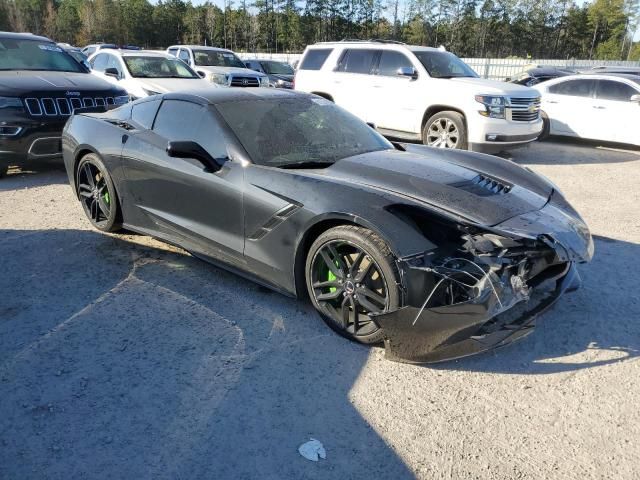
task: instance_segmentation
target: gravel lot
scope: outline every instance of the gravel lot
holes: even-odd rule
[[[581,270],[584,288],[567,296],[542,319],[537,330],[523,341],[492,353],[436,366],[412,366],[385,361],[383,349],[355,345],[330,332],[307,304],[288,299],[193,258],[179,250],[139,235],[103,235],[90,228],[59,167],[11,175],[0,182],[0,479],[137,478],[234,479],[337,478],[426,478],[635,479],[640,471],[640,294],[640,151],[553,140],[512,152],[512,159],[551,178],[584,216],[596,238],[596,258]],[[311,437],[322,441],[327,451],[327,459],[313,463],[298,455],[297,447]]]

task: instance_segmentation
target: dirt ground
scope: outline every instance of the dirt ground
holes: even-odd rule
[[[307,303],[288,299],[141,235],[104,235],[91,229],[60,168],[13,174],[0,181],[0,479],[136,478],[233,479],[404,479],[581,479],[590,478],[637,479],[640,471],[640,293],[640,151],[555,140],[512,152],[512,159],[552,179],[584,216],[597,241],[594,262],[581,268],[584,288],[563,298],[528,338],[495,352],[436,366],[413,366],[385,361],[383,349],[355,345],[330,332]],[[313,437],[326,447],[327,459],[313,463],[298,455],[297,447]]]

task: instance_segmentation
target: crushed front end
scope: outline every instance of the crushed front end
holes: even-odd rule
[[[414,363],[438,362],[471,355],[515,341],[531,332],[537,316],[551,306],[563,293],[577,289],[581,283],[576,264],[588,261],[593,257],[593,242],[586,226],[577,213],[558,195],[554,202],[553,195],[551,201],[541,210],[516,217],[496,226],[483,228],[467,225],[442,225],[424,232],[426,237],[438,230],[437,248],[397,260],[405,293],[404,307],[394,311],[373,315],[375,322],[384,329],[386,356],[392,360]]]

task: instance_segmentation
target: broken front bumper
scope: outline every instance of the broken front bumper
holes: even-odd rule
[[[373,316],[375,322],[385,330],[385,353],[387,359],[409,363],[428,363],[454,359],[478,353],[510,343],[530,333],[535,325],[536,317],[553,305],[563,293],[577,289],[580,284],[580,278],[574,263],[568,261],[556,276],[547,280],[555,283],[555,288],[540,294],[543,298],[537,299],[533,297],[527,302],[523,301],[510,306],[500,305],[496,295],[489,291],[485,292],[484,297],[471,302],[425,309],[421,311],[420,307],[407,306],[395,311],[380,314]]]

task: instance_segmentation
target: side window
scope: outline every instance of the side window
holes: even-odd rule
[[[622,101],[629,102],[631,97],[640,93],[632,87],[624,83],[611,80],[599,80],[598,82],[596,98],[603,100]]]
[[[402,53],[394,51],[384,50],[381,54],[378,69],[378,74],[385,76],[397,76],[398,69],[405,67],[411,68],[413,66],[409,59]]]
[[[135,103],[132,107],[131,120],[146,129],[151,129],[161,101],[160,98],[139,103]]]
[[[190,63],[190,58],[188,50],[184,49],[180,49],[178,56],[178,58],[188,64]]]
[[[96,55],[91,61],[92,68],[97,71],[103,72],[107,67],[108,61],[108,54],[101,53],[101,54]]]
[[[580,79],[578,80],[570,80],[553,85],[549,87],[548,92],[555,94],[582,97],[591,97],[595,86],[596,80],[584,80]]]
[[[347,49],[344,53],[338,65],[337,71],[341,71],[349,73],[369,74],[371,70],[373,61],[378,52],[377,50],[359,49]]]
[[[168,51],[169,54],[175,56],[173,57],[177,56],[178,49],[176,48],[170,48]]]
[[[213,114],[205,108],[193,103],[179,100],[164,100],[161,105],[153,125],[153,131],[170,141],[187,140],[192,140],[197,142],[215,158],[226,157],[226,141],[223,132]]]
[[[320,70],[333,49],[309,49],[305,55],[299,67],[300,70]]]

